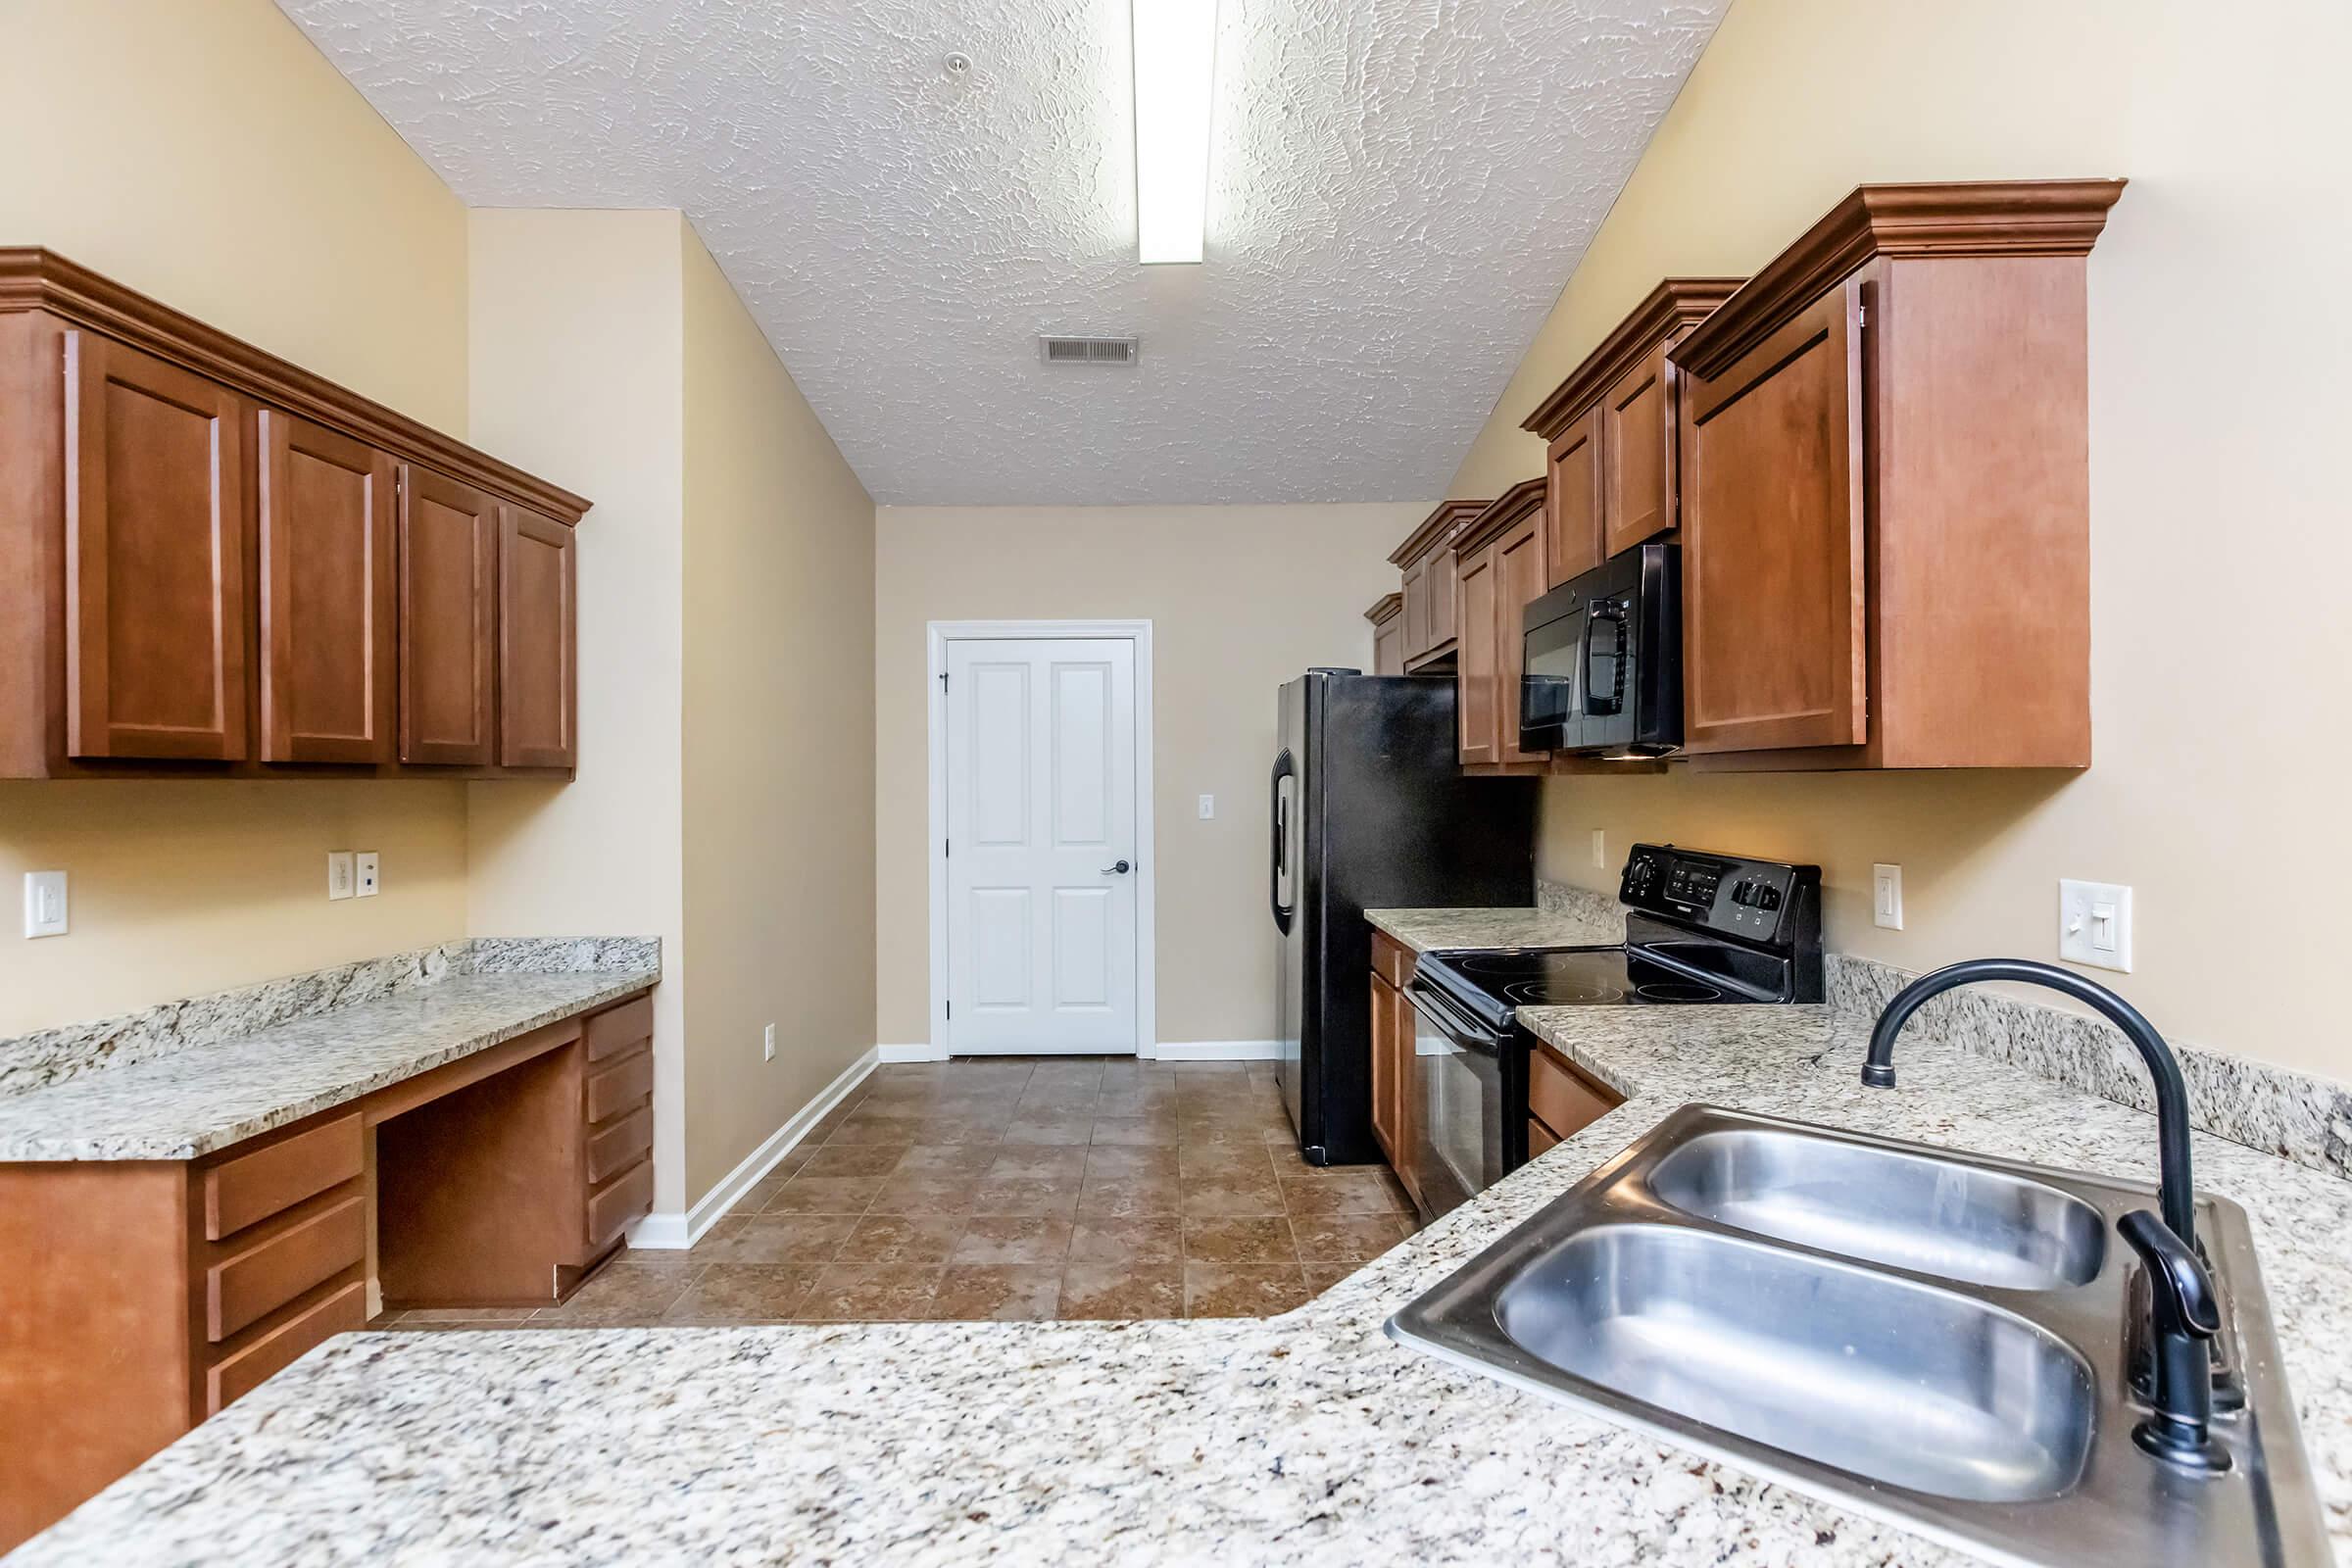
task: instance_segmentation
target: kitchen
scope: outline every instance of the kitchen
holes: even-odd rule
[[[2279,1489],[2273,1561],[2352,1560],[2341,1026],[2320,919],[2269,910],[2344,860],[2329,767],[2340,623],[2320,455],[2339,408],[2341,227],[2312,200],[2342,120],[2320,65],[2343,36],[2332,8],[2280,5],[2275,31],[2168,7],[1731,5],[1546,16],[1540,37],[1462,7],[1425,38],[1375,9],[1301,31],[1228,4],[1203,262],[1138,268],[1129,153],[1115,136],[1106,290],[1004,306],[1079,264],[974,248],[956,194],[1043,178],[1020,96],[1090,61],[1093,98],[1144,111],[1124,3],[1063,52],[978,15],[933,17],[895,39],[822,7],[788,37],[738,23],[633,16],[602,40],[466,7],[18,5],[11,99],[83,128],[1,179],[6,420],[51,433],[57,460],[9,463],[0,642],[0,871],[69,875],[57,936],[16,943],[0,970],[7,1173],[175,1183],[160,1231],[125,1206],[17,1201],[128,1309],[89,1214],[155,1247],[176,1416],[115,1433],[108,1472],[7,1518],[28,1560],[1108,1556],[1592,1561],[2267,1560],[2222,1525],[2167,1545],[2053,1526],[2031,1550],[1985,1534],[1984,1517],[2145,1515],[2112,1491],[2151,1407],[2089,1323],[2138,1256],[2116,1221],[2159,1204],[2154,1078],[2078,997],[1972,985],[1930,1005],[1894,1041],[1892,1088],[1865,1087],[1870,1024],[1910,978],[1996,955],[2058,964],[2070,937],[2106,942],[2059,970],[2128,997],[2180,1057],[2209,1268],[2243,1406],[2210,1418],[2240,1462],[2190,1494]],[[1447,1282],[1557,1201],[1663,1206],[1718,1245],[1724,1191],[1677,1177],[1709,1126],[1682,1106],[1853,1132],[2137,1187],[2040,1184],[2101,1213],[2096,1276],[2061,1289],[1949,1283],[1947,1344],[1989,1330],[2096,1365],[2088,1417],[2063,1397],[1973,1471],[2032,1490],[2076,1454],[2089,1481],[1970,1511],[1948,1478],[1716,1433],[1425,1353]],[[1410,665],[1456,710],[1433,787],[1523,813],[1528,873],[1510,888],[1447,897],[1439,878],[1322,954],[1365,1070],[1326,1107],[1364,1142],[1317,1165],[1284,1053],[1282,947],[1267,912],[1279,693],[1317,667]],[[1113,938],[1066,1058],[971,1054],[1011,1007],[941,907],[987,814],[961,820],[940,766],[1024,671],[1070,701],[1122,692],[1130,835],[1083,863]],[[1510,1023],[1566,1106],[1530,1159],[1407,1236],[1424,1053],[1396,1029],[1429,954],[1618,943],[1646,918],[1660,956],[1785,948],[1788,1004],[1526,1007]],[[104,347],[115,410],[177,409],[239,445],[197,508],[246,547],[162,652],[134,634],[111,654],[120,717],[66,698],[66,494],[97,507],[55,379],[68,334]],[[893,1178],[837,1150],[1002,1147],[1038,1172],[947,1170],[1036,1220],[1058,1292],[969,1309],[1063,1312],[1090,1220],[1158,1221],[1091,1323],[941,1321],[943,1270],[1043,1293],[1047,1263],[949,1260],[974,1236],[937,1213],[896,1227],[898,1259],[857,1263],[876,1295],[659,1319],[700,1248],[782,1236],[804,1178],[860,1214]],[[1847,394],[1859,455],[1844,554],[1740,557],[1687,430],[1749,349],[1838,296],[1852,377],[1773,382],[1775,396]],[[1565,673],[1619,702],[1588,627],[1531,637],[1527,608],[1654,545],[1679,550],[1681,632],[1609,647],[1681,649],[1680,748],[1611,734],[1596,754],[1545,748],[1515,706]],[[477,551],[402,593],[421,545],[387,550],[375,658],[275,663],[273,506],[331,493],[398,538],[446,527]],[[75,1383],[97,1363],[30,1343],[12,1296],[0,1396],[43,1412],[45,1451],[106,1425]],[[402,644],[398,617],[471,574],[474,685]],[[297,1345],[271,1336],[407,1300],[497,1298],[456,1333],[394,1321]],[[2223,573],[2190,540],[2290,534],[2301,570],[2216,595]],[[1289,325],[1290,366],[1186,337],[1201,311]],[[373,705],[289,729],[288,682],[365,671]],[[1419,338],[1331,316],[1333,290],[1419,295]],[[1141,336],[1141,364],[1052,366],[1033,333]],[[799,246],[869,221],[895,238],[831,271]],[[1386,1222],[1308,1258],[1314,1204]],[[2249,333],[2252,289],[2299,306],[2293,327]],[[1284,98],[1335,135],[1256,136]],[[471,490],[426,516],[405,466]],[[1313,274],[1254,291],[1247,268],[1286,253]],[[657,128],[724,107],[667,163]],[[1365,202],[1336,238],[1298,201]],[[2104,879],[2071,933],[2061,880]],[[514,1256],[532,1293],[463,1276]],[[1287,1254],[1231,1255],[1244,1232],[1288,1235]],[[809,148],[921,150],[827,167]]]

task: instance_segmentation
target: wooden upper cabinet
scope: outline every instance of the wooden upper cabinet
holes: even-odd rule
[[[494,761],[494,646],[500,527],[496,507],[486,494],[419,466],[408,465],[402,469],[400,518],[400,756],[403,762],[482,766]]]
[[[499,578],[498,673],[499,761],[503,766],[569,768],[575,764],[576,686],[575,668],[576,555],[572,528],[520,508],[502,505]]]
[[[1861,315],[1864,282],[1850,278],[1716,374],[1692,386],[1686,430],[1685,586],[1687,749],[1694,753],[1858,744],[1867,738]]]
[[[1637,544],[1679,525],[1677,430],[1681,414],[1678,371],[1666,351],[1739,289],[1740,278],[1665,278],[1522,424],[1545,439],[1548,453],[1548,586],[1558,586]]]
[[[247,524],[243,409],[235,393],[200,375],[83,329],[65,332],[65,631],[66,751],[75,758],[233,760],[247,757],[245,589]]]
[[[396,697],[395,466],[388,454],[273,408],[259,413],[261,758],[268,762],[385,763],[394,760]]]
[[[1546,539],[1551,571],[1548,586],[1555,586],[1599,565],[1603,560],[1600,441],[1601,410],[1590,408],[1549,443],[1547,453]]]
[[[1404,594],[1392,592],[1376,602],[1365,613],[1374,631],[1374,651],[1373,673],[1380,675],[1398,675],[1403,673],[1403,617]]]
[[[1504,763],[1541,762],[1549,753],[1524,751],[1519,744],[1524,654],[1524,609],[1546,590],[1546,543],[1544,511],[1535,505],[1495,542],[1497,629],[1496,691],[1497,758]]]
[[[1698,767],[2082,767],[2090,762],[2086,258],[2124,182],[2107,179],[1868,186],[1856,190],[1666,353],[1679,385],[1687,750]]]
[[[1459,760],[1465,764],[1485,764],[1499,761],[1496,701],[1497,640],[1497,577],[1494,547],[1490,543],[1457,558],[1457,609],[1459,622],[1457,675],[1457,721],[1459,732]]]
[[[1430,665],[1455,652],[1457,587],[1454,543],[1472,518],[1484,510],[1486,502],[1454,500],[1441,503],[1388,559],[1400,569],[1402,598],[1400,651],[1407,670]]]

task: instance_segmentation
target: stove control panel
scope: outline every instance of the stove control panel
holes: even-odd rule
[[[1816,919],[1819,869],[1643,844],[1634,847],[1621,879],[1620,899],[1624,904],[1690,925],[1768,944],[1796,940],[1795,925]]]

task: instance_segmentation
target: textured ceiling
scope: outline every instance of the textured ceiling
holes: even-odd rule
[[[285,11],[469,204],[491,206],[677,207],[689,215],[871,493],[885,504],[1423,500],[1439,494],[1729,2],[1722,0],[1222,0],[1206,264],[1151,270],[1135,264],[1127,0],[278,0]],[[1136,369],[1042,367],[1032,340],[1041,330],[1140,334],[1144,361]],[[971,57],[966,74],[943,69],[952,50]]]

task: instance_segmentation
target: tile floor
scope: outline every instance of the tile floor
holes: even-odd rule
[[[1315,1169],[1299,1158],[1269,1062],[1179,1063],[1066,1057],[975,1059],[879,1068],[689,1251],[622,1253],[563,1305],[522,1316],[495,1311],[391,1313],[371,1326],[413,1329],[916,1320],[1171,1318],[1271,1314],[1297,1305],[1411,1234],[1411,1202],[1384,1166]]]

